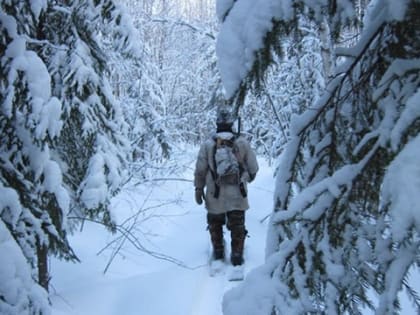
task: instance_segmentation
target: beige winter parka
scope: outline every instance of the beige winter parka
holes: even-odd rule
[[[214,157],[215,143],[213,136],[202,144],[199,151],[194,174],[194,184],[196,188],[205,188],[205,206],[209,213],[218,214],[233,210],[247,210],[249,206],[247,197],[243,197],[240,191],[239,185],[221,185],[218,198],[214,198],[215,188],[215,183],[210,170],[215,170],[213,155]],[[241,177],[245,189],[247,192],[247,183],[254,179],[258,169],[258,165],[256,156],[245,137],[240,136],[235,139],[235,144],[238,150],[238,160],[245,169]]]

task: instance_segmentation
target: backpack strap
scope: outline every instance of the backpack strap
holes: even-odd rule
[[[213,170],[210,166],[209,168],[215,187],[215,191],[214,196],[216,200],[219,196],[220,191],[220,187],[217,183],[218,176],[216,170],[217,169]],[[213,152],[212,157],[213,167],[216,167],[216,160],[215,158],[217,146],[217,140],[218,139],[214,138],[215,142],[215,144],[213,147]]]

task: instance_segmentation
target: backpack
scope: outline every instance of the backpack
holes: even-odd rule
[[[232,185],[240,183],[241,170],[241,166],[238,157],[238,150],[235,144],[236,136],[233,136],[229,139],[219,137],[215,137],[214,161],[215,171],[214,177],[217,184],[232,184]]]

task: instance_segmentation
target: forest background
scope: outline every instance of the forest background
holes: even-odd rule
[[[261,310],[258,294],[246,280],[241,288],[241,297],[225,303],[226,314],[242,314],[243,300],[254,301],[260,314],[305,313],[357,314],[361,307],[371,307],[378,314],[392,314],[399,311],[398,294],[402,288],[419,308],[419,296],[407,281],[410,268],[418,268],[420,222],[417,214],[420,188],[418,163],[420,119],[419,98],[419,0],[297,1],[201,0],[176,2],[161,0],[126,1],[96,0],[87,1],[3,0],[0,13],[1,101],[0,124],[2,139],[0,145],[0,311],[5,314],[48,313],[49,257],[53,255],[69,261],[79,260],[68,240],[87,220],[103,224],[113,233],[131,234],[116,223],[109,208],[111,198],[129,182],[143,183],[180,174],[185,166],[177,163],[185,145],[198,145],[214,127],[216,104],[225,98],[242,118],[242,130],[260,155],[276,165],[276,183],[273,208],[267,239],[266,262],[254,275],[268,289],[270,298]],[[369,300],[368,290],[378,293],[378,303]]]

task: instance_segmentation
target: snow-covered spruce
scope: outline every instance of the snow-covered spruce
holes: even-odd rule
[[[417,180],[407,177],[409,189],[393,188],[397,168],[403,171],[414,170],[407,153],[417,155],[413,148],[419,134],[418,109],[413,107],[413,99],[418,98],[420,65],[418,60],[419,46],[413,44],[419,35],[418,31],[410,31],[417,22],[418,1],[373,1],[369,8],[354,6],[348,2],[338,2],[332,11],[318,2],[306,0],[296,7],[294,1],[252,1],[244,0],[235,2],[222,26],[218,41],[219,66],[227,96],[240,102],[244,99],[242,94],[260,79],[270,61],[266,57],[280,45],[279,41],[291,40],[286,35],[291,31],[299,34],[298,15],[302,13],[320,28],[326,28],[335,49],[329,52],[330,63],[324,66],[327,84],[319,99],[314,101],[306,111],[292,118],[289,141],[279,160],[274,208],[267,240],[267,261],[262,267],[251,273],[243,284],[226,295],[224,301],[224,314],[300,314],[308,312],[327,312],[331,314],[357,313],[371,307],[378,315],[398,312],[399,293],[408,283],[409,269],[417,263],[419,223],[412,215],[412,203],[417,205],[420,188]],[[347,42],[347,47],[335,42],[334,34],[346,35],[359,34],[358,40]],[[406,292],[413,302],[418,313],[420,304],[416,293],[410,287]],[[365,9],[364,26],[357,23],[361,18],[358,9]],[[372,300],[369,290],[376,291],[380,300]],[[397,208],[402,214],[398,220],[391,220]],[[402,159],[407,162],[406,168],[400,164]],[[347,28],[351,22],[356,28]]]
[[[88,217],[112,225],[111,215],[107,208],[110,198],[118,189],[124,178],[124,165],[128,152],[125,123],[108,81],[107,62],[104,41],[105,34],[112,37],[115,45],[112,49],[134,54],[135,45],[130,45],[133,38],[125,18],[121,14],[112,0],[96,3],[89,1],[74,1],[68,4],[51,1],[22,1],[13,0],[0,2],[0,47],[4,53],[1,57],[1,81],[0,128],[2,139],[0,146],[0,187],[10,198],[0,202],[0,219],[2,226],[13,236],[27,262],[26,270],[17,254],[12,255],[10,262],[16,262],[19,266],[16,276],[22,283],[22,288],[2,295],[2,306],[7,314],[35,314],[48,312],[48,304],[46,295],[35,282],[48,290],[49,285],[48,256],[53,254],[66,259],[77,260],[67,240],[67,236],[76,220],[66,221],[72,208],[72,217]],[[7,273],[0,273],[0,283],[9,283]],[[6,247],[1,246],[0,257],[7,256]]]

